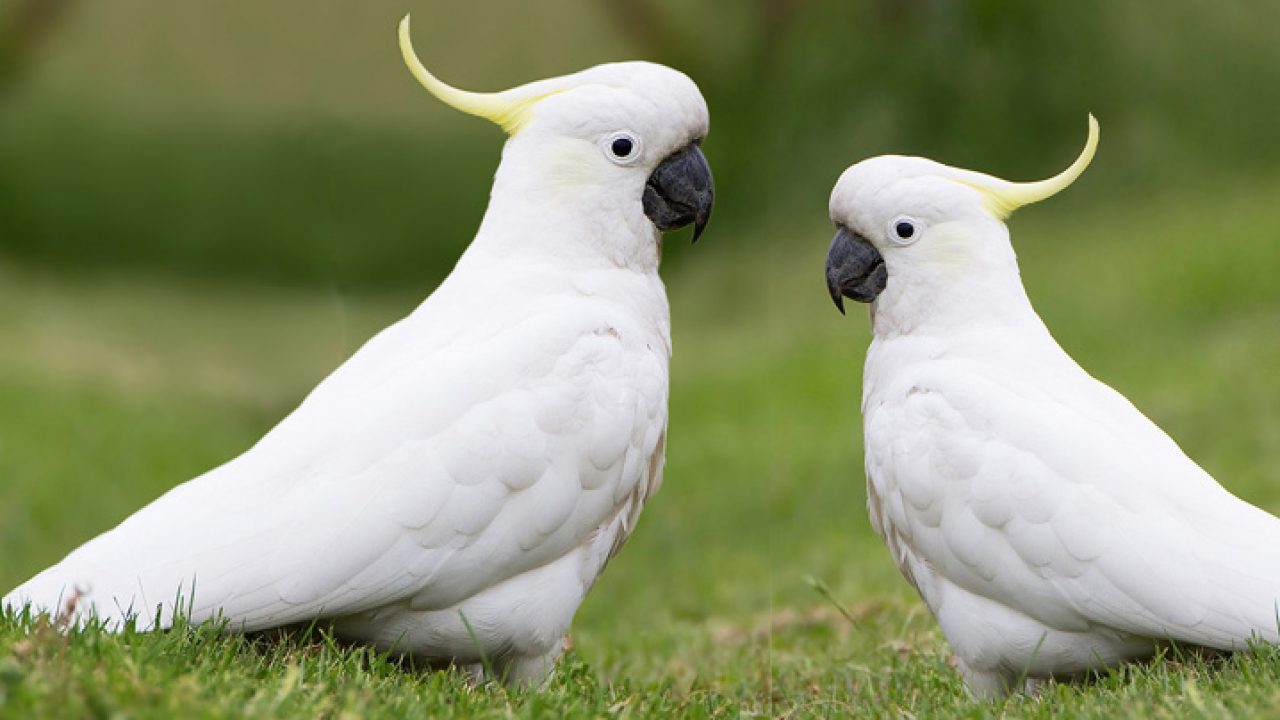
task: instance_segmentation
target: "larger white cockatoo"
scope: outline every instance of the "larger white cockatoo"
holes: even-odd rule
[[[446,280],[409,316],[380,333],[313,390],[301,405],[245,454],[170,491],[7,595],[4,605],[101,619],[114,628],[132,614],[142,628],[164,628],[173,620],[176,600],[196,621],[222,616],[234,631],[252,631],[321,619],[339,636],[410,654],[427,662],[471,665],[485,661],[514,682],[543,679],[585,594],[634,528],[642,507],[661,482],[667,422],[670,311],[658,272],[661,232],[691,224],[701,233],[713,206],[712,175],[698,146],[708,130],[708,110],[697,86],[682,73],[645,61],[609,64],[487,95],[446,86],[422,66],[411,48],[408,17],[399,26],[403,57],[417,80],[445,104],[496,122],[509,133],[479,232]]]
[[[1275,643],[1280,595],[1280,520],[1230,494],[1124,397],[1089,375],[1057,344],[1027,299],[1004,220],[1014,209],[1049,197],[1071,184],[1092,160],[1099,130],[1090,116],[1088,142],[1076,162],[1054,179],[1017,184],[917,157],[877,156],[854,165],[841,176],[830,199],[830,215],[838,229],[826,262],[828,289],[842,311],[842,297],[870,303],[873,339],[866,358],[862,405],[870,518],[900,569],[938,620],[969,688],[978,696],[1002,696],[1025,680],[1070,676],[1151,655],[1160,643],[1171,640],[1212,648],[1240,649],[1254,636]]]

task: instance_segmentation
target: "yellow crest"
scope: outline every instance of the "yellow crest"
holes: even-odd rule
[[[530,120],[533,105],[542,99],[561,90],[534,92],[527,85],[496,93],[478,93],[455,88],[441,81],[425,68],[415,53],[410,36],[410,17],[406,14],[399,26],[399,42],[404,61],[415,78],[432,94],[445,103],[463,112],[487,119],[502,127],[508,134],[514,134]]]
[[[1066,188],[1076,180],[1088,166],[1094,156],[1099,138],[1099,125],[1091,113],[1088,117],[1088,137],[1082,152],[1068,168],[1051,178],[1036,182],[1017,183],[971,171],[955,169],[954,179],[977,189],[983,194],[984,204],[991,213],[1001,220],[1005,219],[1015,210],[1023,206],[1046,199]]]

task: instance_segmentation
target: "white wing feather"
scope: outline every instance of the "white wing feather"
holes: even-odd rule
[[[874,519],[904,572],[929,600],[928,572],[1063,632],[1081,632],[1095,625],[1154,639],[1174,639],[1217,648],[1240,648],[1252,634],[1277,641],[1277,601],[1280,597],[1280,521],[1227,492],[1122,396],[1093,379],[1064,357],[1002,363],[938,359],[895,371],[889,384],[870,393],[865,406],[868,474]]]
[[[110,621],[135,612],[146,628],[160,607],[160,625],[170,623],[175,598],[184,597],[197,621],[221,612],[238,628],[253,630],[408,601],[414,609],[447,608],[487,587],[562,556],[658,484],[666,419],[666,346],[645,341],[666,331],[639,326],[634,315],[576,293],[537,296],[509,305],[453,302],[453,297],[476,297],[476,289],[451,293],[447,283],[416,313],[378,335],[317,388],[298,409],[244,455],[166,494],[18,589],[4,601],[56,611],[65,596],[78,591],[81,616],[92,610]]]

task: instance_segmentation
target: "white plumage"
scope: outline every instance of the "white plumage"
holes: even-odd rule
[[[1067,676],[1149,655],[1168,639],[1219,649],[1240,649],[1254,636],[1276,643],[1280,574],[1280,520],[1231,495],[1120,394],[1086,374],[1057,344],[1028,302],[1002,217],[1016,207],[1052,194],[1073,181],[1092,156],[1097,126],[1091,122],[1091,140],[1080,160],[1063,175],[1041,184],[1016,185],[918,158],[880,157],[856,164],[842,176],[831,198],[832,218],[840,227],[827,273],[833,296],[873,294],[873,337],[864,372],[863,412],[870,516],[901,570],[937,618],[970,688],[979,695],[1000,696],[1019,680]],[[882,258],[884,270],[877,281],[867,246]]]
[[[660,232],[641,196],[652,187],[679,203],[680,190],[662,186],[653,175],[706,134],[708,111],[695,85],[677,71],[646,63],[624,62],[491,95],[523,113],[504,151],[482,228],[449,277],[415,312],[374,337],[253,448],[221,467],[177,487],[4,597],[4,604],[57,613],[74,594],[77,619],[94,614],[116,628],[130,614],[146,629],[168,626],[179,598],[197,621],[221,615],[233,630],[257,630],[323,618],[331,621],[338,635],[414,654],[425,661],[469,664],[488,659],[513,680],[539,680],[558,653],[574,612],[604,566],[633,530],[641,507],[661,482],[667,420],[669,311],[658,269]],[[604,141],[620,130],[643,145],[642,155],[621,164]],[[710,208],[709,174],[702,197],[691,198],[701,227]]]

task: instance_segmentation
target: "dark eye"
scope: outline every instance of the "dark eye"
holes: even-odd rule
[[[923,223],[913,218],[905,216],[900,216],[889,223],[890,240],[898,245],[909,245],[918,240],[923,233],[924,227]]]
[[[617,132],[608,136],[601,142],[609,159],[616,164],[625,165],[637,160],[641,154],[641,144],[639,139],[633,134],[626,132]]]

